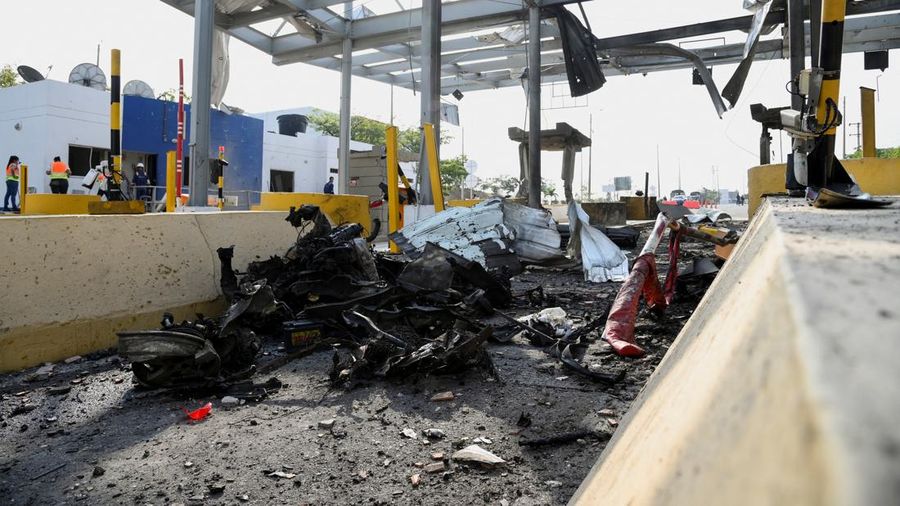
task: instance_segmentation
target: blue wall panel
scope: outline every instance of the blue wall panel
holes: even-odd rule
[[[225,146],[225,157],[229,164],[224,173],[225,190],[229,191],[246,190],[261,191],[262,170],[263,120],[239,115],[229,115],[213,109],[211,113],[211,136],[210,157],[218,156],[218,146]],[[124,151],[157,154],[156,168],[148,167],[148,172],[152,172],[157,185],[162,186],[166,185],[166,152],[175,150],[175,140],[177,128],[177,103],[134,96],[125,96],[123,101],[122,144]],[[190,138],[190,105],[185,105],[185,111],[187,128],[184,152],[185,157],[190,156],[188,145]],[[189,183],[185,180],[184,187]],[[253,198],[254,203],[259,198]]]

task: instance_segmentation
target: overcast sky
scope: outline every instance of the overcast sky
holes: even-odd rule
[[[588,107],[543,111],[543,128],[565,121],[587,133],[593,116],[593,188],[596,193],[615,176],[630,176],[643,182],[643,171],[651,171],[651,186],[656,184],[656,145],[660,149],[662,189],[667,192],[677,187],[679,159],[685,191],[714,186],[712,166],[719,167],[720,187],[746,189],[746,170],[758,162],[759,125],[750,119],[749,104],[759,102],[771,107],[790,104],[783,87],[790,75],[787,59],[755,62],[739,104],[719,120],[704,87],[691,85],[691,70],[609,78],[605,86],[588,97]],[[64,80],[77,63],[95,61],[100,43],[100,65],[109,73],[109,48],[122,49],[123,82],[137,78],[148,82],[157,93],[177,86],[177,58],[185,58],[187,86],[190,91],[193,19],[157,0],[42,0],[22,1],[2,0],[0,14],[8,33],[0,49],[0,64],[27,64],[45,72],[51,64],[50,79]],[[231,79],[224,102],[253,112],[309,106],[337,111],[339,102],[339,73],[302,64],[276,67],[265,54],[237,40],[231,40]],[[459,104],[466,154],[479,163],[478,177],[518,173],[517,148],[507,137],[508,126],[525,126],[525,96],[521,88],[468,92]],[[741,0],[693,0],[685,3],[667,0],[593,1],[584,3],[594,34],[604,37],[742,15]],[[880,98],[876,109],[878,147],[900,145],[900,76],[897,52],[892,50],[893,65],[878,80]],[[879,71],[863,71],[862,54],[845,55],[840,92],[848,97],[844,123],[859,121],[859,86],[875,87]],[[352,112],[387,121],[390,117],[390,86],[354,76]],[[404,89],[394,88],[394,112],[398,125],[411,126],[418,122],[419,97]],[[448,126],[454,142],[442,148],[442,158],[458,155],[462,148],[462,128]],[[559,178],[560,156],[543,156],[544,177]],[[588,156],[576,160],[575,188],[588,179]],[[736,66],[714,67],[713,76],[721,90]],[[781,159],[778,133],[773,139],[774,161]],[[727,35],[728,43],[742,41],[744,35],[736,32]],[[856,148],[856,137],[847,137],[848,152]],[[842,130],[838,131],[838,153],[842,148]],[[790,146],[785,136],[783,147],[786,156]]]

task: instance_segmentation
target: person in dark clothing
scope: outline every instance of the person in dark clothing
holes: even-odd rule
[[[326,194],[334,194],[334,177],[329,177],[328,181],[324,186],[323,192]]]
[[[135,175],[133,176],[132,183],[136,190],[135,194],[138,199],[141,199],[150,195],[150,191],[147,187],[150,182],[143,163],[138,163],[136,167]]]
[[[4,199],[3,212],[18,212],[19,210],[16,202],[16,198],[18,193],[20,173],[19,160],[18,156],[12,155],[9,159],[6,169],[6,193]],[[12,208],[9,207],[10,201],[12,204]]]

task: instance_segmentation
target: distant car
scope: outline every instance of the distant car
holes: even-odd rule
[[[690,193],[689,200],[697,201],[698,202],[702,200],[702,195],[699,191],[695,191]]]

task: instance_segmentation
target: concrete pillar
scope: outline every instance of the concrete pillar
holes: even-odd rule
[[[428,123],[433,125],[438,145],[437,150],[439,161],[440,119],[441,19],[441,0],[423,0],[422,13],[422,32],[421,37],[422,47],[421,51],[422,57],[421,116],[421,124]],[[420,152],[419,177],[419,203],[429,205],[435,203],[431,188],[430,173],[423,132]]]
[[[191,157],[189,186],[190,190],[189,206],[206,206],[210,172],[210,113],[211,91],[212,54],[214,27],[215,0],[196,0],[194,11],[194,41],[192,99],[192,121],[190,149]]]
[[[352,1],[345,4],[345,16],[348,20],[346,24],[346,36],[342,45],[340,115],[339,148],[339,172],[338,176],[339,184],[338,194],[349,194],[350,141],[351,113],[351,89],[352,67],[352,41],[350,37],[352,29]]]
[[[529,6],[529,39],[527,48],[528,76],[528,92],[529,124],[528,141],[529,157],[528,167],[529,173],[528,206],[534,208],[541,208],[541,143],[540,139],[541,121],[541,110],[540,33],[540,8],[536,0]]]

